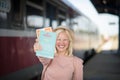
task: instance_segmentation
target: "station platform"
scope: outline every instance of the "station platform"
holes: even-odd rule
[[[104,51],[99,54],[94,55],[91,59],[84,64],[84,80],[120,80],[120,53],[116,51]]]

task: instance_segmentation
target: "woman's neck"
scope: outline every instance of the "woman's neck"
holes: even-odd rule
[[[57,52],[58,55],[68,55],[68,52],[66,51],[62,52]]]

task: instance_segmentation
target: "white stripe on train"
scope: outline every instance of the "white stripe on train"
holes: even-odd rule
[[[21,30],[14,30],[4,29],[0,29],[0,37],[36,37],[36,35],[35,31],[31,31]]]

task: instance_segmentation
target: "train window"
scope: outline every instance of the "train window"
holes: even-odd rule
[[[67,25],[66,20],[66,19],[59,18],[59,25],[67,26],[65,25]]]
[[[19,26],[20,27],[22,23],[22,19],[21,6],[21,1],[19,0],[12,0],[12,4],[11,13],[11,17],[10,15],[13,26]]]
[[[61,10],[59,10],[58,19],[58,20],[59,25],[63,25],[66,26],[67,25],[66,18],[66,13]]]
[[[0,10],[0,28],[4,28],[7,27],[7,13],[5,12],[1,12]]]
[[[60,10],[59,9],[59,14],[63,15],[65,19],[66,13],[64,11]]]
[[[43,27],[43,10],[42,6],[39,6],[29,1],[28,3],[27,1],[26,10],[27,22],[27,26],[30,27],[34,28]]]
[[[56,17],[57,13],[57,8],[53,5],[49,3],[47,3],[46,6],[46,13],[45,26],[51,26],[55,28],[56,26],[57,28],[57,15]]]
[[[11,0],[0,0],[0,28],[7,28],[8,26],[8,14],[10,11],[11,6],[10,1]]]

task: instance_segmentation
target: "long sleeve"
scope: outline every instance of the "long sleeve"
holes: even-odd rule
[[[52,59],[42,57],[38,57],[39,61],[42,63],[43,67],[42,75],[41,76],[41,80],[43,80],[45,73],[46,70],[50,63]]]
[[[39,61],[41,62],[44,67],[48,65],[50,63],[51,59],[42,57],[38,57]]]
[[[44,66],[44,69],[42,75],[42,80],[83,80],[83,61],[79,58],[71,56],[67,56],[59,55],[60,56],[55,56],[55,57],[52,61],[48,68],[46,69],[47,66]],[[74,65],[73,67],[73,63],[74,61]],[[42,62],[42,63],[46,64],[43,62]],[[42,61],[44,61],[43,59]]]
[[[74,71],[73,80],[83,80],[83,60],[79,59],[81,58],[74,57],[74,62],[73,60],[74,64]]]

